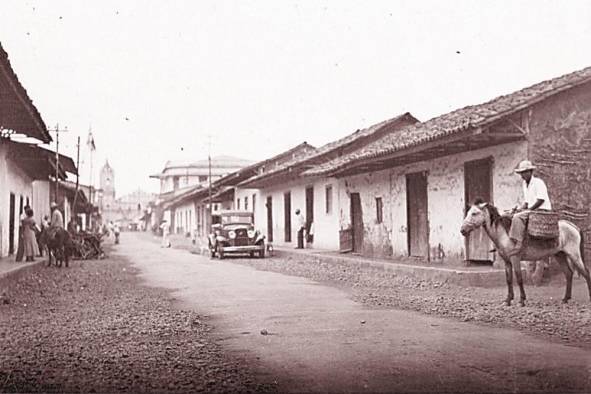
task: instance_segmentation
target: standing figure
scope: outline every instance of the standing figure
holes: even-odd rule
[[[116,221],[113,226],[113,230],[115,239],[114,243],[117,244],[119,244],[120,228],[119,224]]]
[[[162,231],[162,240],[161,247],[163,247],[167,248],[171,247],[171,244],[168,237],[169,237],[170,226],[167,221],[168,220],[162,220],[160,227]]]
[[[304,236],[306,224],[306,221],[303,215],[302,213],[301,215],[300,209],[296,209],[295,213],[297,218],[298,231],[297,232],[297,245],[296,249],[303,249],[304,247]]]
[[[23,236],[24,238],[23,227],[23,222],[26,218],[27,217],[26,213],[29,208],[30,210],[30,206],[27,204],[24,208],[19,218],[18,241],[16,258],[15,260],[20,263],[23,259],[24,253],[24,241]]]
[[[23,239],[24,253],[27,262],[33,262],[35,256],[39,255],[39,248],[36,240],[35,227],[35,221],[33,218],[33,210],[29,208],[25,211],[26,218],[22,221],[23,233]]]

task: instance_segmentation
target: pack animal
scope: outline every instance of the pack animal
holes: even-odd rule
[[[53,230],[50,228],[45,228],[41,236],[42,243],[46,245],[48,253],[48,262],[47,266],[51,266],[53,258],[57,267],[61,267],[64,262],[66,267],[69,267],[69,262],[72,252],[72,241],[69,233],[65,229],[59,228]]]
[[[521,260],[533,261],[552,256],[558,261],[564,273],[566,280],[566,288],[563,303],[567,303],[571,298],[573,273],[576,269],[586,281],[591,300],[591,277],[590,272],[584,261],[584,245],[583,234],[577,226],[566,220],[559,220],[559,238],[553,242],[528,242],[519,255]],[[511,222],[510,218],[501,215],[496,207],[486,202],[477,201],[468,211],[460,230],[462,235],[467,236],[476,228],[482,227],[493,242],[499,254],[504,259],[508,293],[505,303],[509,306],[514,297],[512,279],[514,270],[520,292],[520,305],[525,305],[526,298],[521,271],[521,267],[513,267],[508,255],[513,246],[513,242],[509,237],[508,233]]]

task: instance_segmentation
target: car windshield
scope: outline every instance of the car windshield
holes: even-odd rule
[[[252,224],[252,216],[248,215],[223,215],[222,218],[222,223],[225,224],[232,224],[237,223]]]

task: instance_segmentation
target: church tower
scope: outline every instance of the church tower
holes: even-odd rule
[[[102,168],[100,174],[100,189],[102,189],[102,207],[108,209],[112,208],[115,201],[115,191],[114,178],[115,176],[114,171],[110,165],[109,166],[108,159],[105,164]]]

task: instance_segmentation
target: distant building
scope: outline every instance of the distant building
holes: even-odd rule
[[[174,192],[178,190],[197,185],[207,185],[209,182],[209,159],[192,162],[167,161],[162,172],[158,174],[151,175],[150,178],[160,179],[160,196],[166,195]],[[212,182],[227,174],[234,172],[252,163],[251,161],[246,160],[229,156],[219,156],[211,158],[211,178]]]
[[[251,164],[251,161],[229,156],[219,156],[211,158],[211,170],[209,160],[203,160],[192,162],[167,161],[161,173],[150,176],[150,178],[160,179],[160,193],[152,215],[152,225],[158,225],[163,218],[169,222],[174,233],[189,233],[196,225],[194,203],[179,206],[175,203],[179,197],[194,190],[208,188],[210,181],[210,171],[212,183],[226,175],[237,171]]]
[[[98,191],[98,204],[103,223],[114,222],[119,222],[122,227],[126,227],[133,223],[137,223],[144,215],[149,206],[156,198],[155,194],[146,192],[139,189],[121,197],[117,198],[115,186],[115,172],[107,160],[100,173],[100,187]]]

